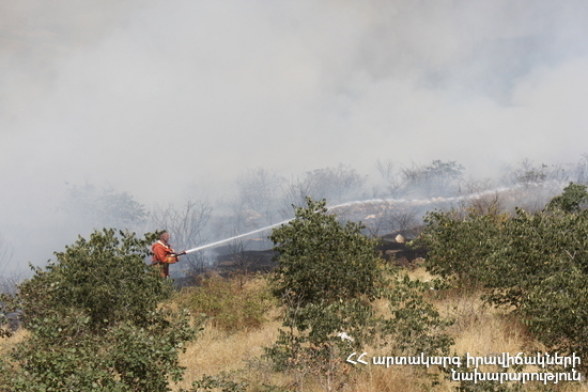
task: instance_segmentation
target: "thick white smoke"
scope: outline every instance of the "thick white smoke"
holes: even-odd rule
[[[439,159],[458,161],[466,167],[469,175],[490,176],[504,164],[529,158],[538,164],[577,160],[584,151],[588,115],[583,102],[588,93],[588,3],[581,1],[408,1],[306,1],[286,2],[248,1],[129,0],[125,1],[24,0],[0,3],[0,143],[1,232],[15,244],[15,254],[28,254],[39,264],[61,247],[47,233],[69,224],[56,211],[69,184],[90,183],[129,192],[144,204],[175,202],[197,192],[227,191],[227,187],[244,168],[271,167],[287,177],[320,167],[345,164],[372,175],[376,159],[389,159],[409,165]]]

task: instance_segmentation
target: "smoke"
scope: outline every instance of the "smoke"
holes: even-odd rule
[[[236,176],[246,168],[270,167],[286,178],[318,168],[343,164],[375,177],[376,159],[389,159],[409,165],[438,159],[457,161],[473,176],[493,176],[504,163],[520,162],[523,158],[546,164],[574,161],[584,153],[588,113],[582,104],[588,92],[588,4],[583,1],[438,1],[431,3],[408,1],[307,1],[285,2],[247,1],[129,0],[123,1],[25,0],[0,3],[0,128],[2,135],[0,162],[1,202],[0,231],[15,244],[15,258],[24,264],[28,253],[37,265],[61,248],[52,232],[69,224],[57,209],[70,185],[90,183],[127,192],[145,204],[176,202],[205,193],[210,200],[225,199]]]

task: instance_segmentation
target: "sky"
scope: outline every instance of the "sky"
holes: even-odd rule
[[[581,0],[486,0],[385,1],[151,0],[21,0],[0,2],[0,234],[14,245],[18,260],[36,245],[57,251],[43,230],[54,230],[58,207],[68,187],[90,183],[127,192],[144,204],[175,202],[193,194],[213,199],[225,197],[235,179],[249,169],[270,168],[286,178],[310,170],[344,164],[372,177],[377,160],[391,160],[405,165],[428,163],[435,159],[458,161],[474,176],[494,176],[503,165],[527,159],[546,164],[575,161],[588,151],[588,109],[588,2]]]

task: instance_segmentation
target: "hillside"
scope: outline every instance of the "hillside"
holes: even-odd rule
[[[27,329],[0,341],[3,364],[0,368],[0,386],[8,391],[37,390],[54,384],[59,392],[71,382],[108,392],[110,385],[124,385],[139,391],[167,388],[179,392],[222,391],[247,392],[296,391],[550,391],[586,391],[586,342],[588,234],[587,186],[572,184],[540,210],[530,213],[518,208],[514,214],[491,209],[483,214],[471,207],[430,212],[415,244],[427,249],[426,256],[405,265],[384,260],[385,253],[374,252],[379,241],[361,234],[362,226],[353,222],[341,223],[325,209],[325,202],[307,199],[307,207],[297,209],[295,219],[271,232],[280,264],[270,273],[250,273],[247,269],[207,273],[198,277],[198,285],[181,289],[170,296],[171,284],[143,263],[151,238],[140,240],[128,232],[119,239],[112,229],[94,233],[89,242],[83,239],[56,256],[60,260],[21,285],[15,300],[27,315]],[[80,361],[77,357],[96,365],[74,368],[65,364]],[[392,256],[400,254],[401,237],[396,243],[390,241]],[[153,372],[160,358],[171,367]]]
[[[174,392],[191,386],[191,380],[199,379],[205,375],[232,374],[228,379],[247,383],[251,391],[263,390],[262,383],[276,385],[285,390],[293,390],[295,381],[293,376],[273,371],[270,364],[263,359],[263,347],[270,347],[277,337],[277,330],[280,326],[279,309],[274,304],[264,313],[266,321],[254,327],[243,326],[236,331],[225,331],[214,323],[221,315],[214,316],[206,323],[206,327],[196,340],[188,345],[186,353],[181,356],[181,365],[186,366],[185,381],[174,386]],[[451,347],[451,356],[462,356],[467,353],[477,356],[487,356],[505,352],[515,355],[521,352],[543,351],[545,347],[531,336],[524,325],[505,312],[485,305],[479,298],[483,292],[463,289],[448,289],[432,293],[428,298],[439,312],[454,321],[448,332],[455,342]],[[455,390],[458,384],[445,379],[444,375],[439,374],[439,385],[434,386],[411,366],[393,366],[389,368],[372,364],[361,368],[347,364],[346,371],[353,374],[341,391],[384,392],[390,391],[419,392],[424,390],[439,391]],[[264,276],[246,278],[238,277],[232,279],[230,284],[243,288],[235,293],[235,303],[243,303],[242,295],[264,289],[268,283]],[[324,386],[320,384],[318,376],[312,376],[310,371],[305,391],[325,391]],[[414,279],[428,280],[432,277],[421,267],[406,272]],[[570,382],[560,386],[566,391],[587,391],[585,383]],[[388,350],[375,346],[362,349],[371,356],[387,355]],[[179,294],[174,303],[183,303],[192,291],[188,290]],[[386,312],[385,303],[381,302],[377,305],[381,312]]]

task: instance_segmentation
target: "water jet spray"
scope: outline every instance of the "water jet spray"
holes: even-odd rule
[[[368,204],[380,204],[384,203],[403,204],[414,206],[423,206],[438,203],[451,203],[465,201],[474,199],[498,193],[502,193],[524,187],[521,185],[510,187],[502,187],[490,190],[474,193],[467,195],[448,197],[435,197],[427,199],[397,199],[387,198],[360,200],[346,202],[326,207],[328,209],[335,209],[357,205]],[[296,218],[292,218],[287,220],[260,228],[249,232],[207,244],[196,247],[185,251],[180,254],[188,254],[216,246],[228,242],[266,231],[288,223]],[[545,183],[541,183],[536,185],[545,185]]]

